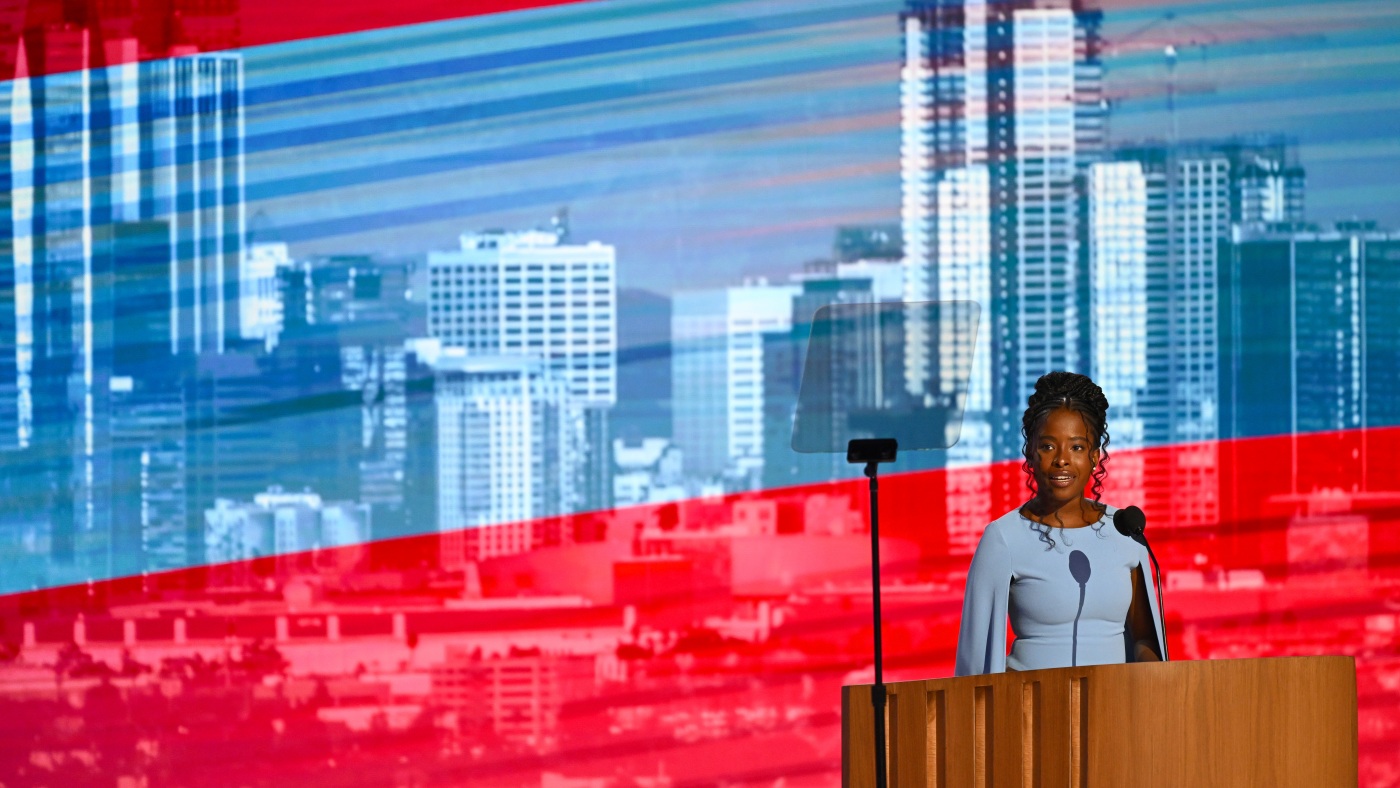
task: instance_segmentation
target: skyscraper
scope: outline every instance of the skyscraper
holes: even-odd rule
[[[470,355],[459,348],[449,348],[435,360],[436,378],[434,389],[437,429],[438,519],[442,536],[441,563],[446,568],[460,567],[463,562],[528,551],[532,546],[534,519],[567,513],[575,503],[578,457],[577,432],[571,423],[571,388],[567,380],[542,359],[517,356]]]
[[[463,234],[459,251],[429,253],[429,334],[450,347],[461,347],[470,353],[541,358],[568,384],[571,404],[577,409],[587,453],[579,483],[583,508],[602,509],[611,505],[611,442],[607,414],[616,402],[617,358],[616,249],[603,243],[573,244],[564,242],[566,232],[529,231],[516,233],[492,232]]]
[[[1248,225],[1261,227],[1265,216],[1276,218],[1301,212],[1301,190],[1262,213],[1245,197],[1263,172],[1287,172],[1299,184],[1303,173],[1288,149],[1256,148],[1232,141],[1174,146],[1152,145],[1116,150],[1111,161],[1091,167],[1087,237],[1092,275],[1094,377],[1103,385],[1111,403],[1109,427],[1116,447],[1129,448],[1174,445],[1173,451],[1150,454],[1167,467],[1113,466],[1115,487],[1139,498],[1155,511],[1168,513],[1177,525],[1216,523],[1219,515],[1219,414],[1222,401],[1220,244],[1231,232],[1232,216],[1248,215]],[[1174,489],[1199,490],[1190,507],[1181,508]]]
[[[1086,167],[1100,156],[1103,147],[1099,14],[1078,2],[1033,2],[1018,0],[910,0],[901,16],[905,58],[902,76],[902,125],[903,215],[907,301],[969,298],[987,305],[969,394],[960,461],[977,462],[1020,455],[1019,414],[1037,376],[1052,369],[1080,369],[1087,366],[1087,270],[1078,242],[1079,181]],[[944,377],[917,321],[910,319],[907,381],[911,390]]]
[[[1394,319],[1395,295],[1400,289],[1400,233],[1379,231],[1371,224],[1343,223],[1332,229],[1237,229],[1222,254],[1221,355],[1223,401],[1219,430],[1228,438],[1323,432],[1336,433],[1337,450],[1303,458],[1294,456],[1278,470],[1291,479],[1290,492],[1304,494],[1342,485],[1360,485],[1367,480],[1349,471],[1357,453],[1365,451],[1362,429],[1400,424],[1400,414],[1394,406],[1400,329]]]
[[[1117,161],[1092,164],[1088,183],[1089,199],[1088,236],[1092,301],[1091,345],[1092,375],[1110,403],[1106,425],[1114,447],[1143,448],[1146,418],[1144,398],[1148,391],[1148,272],[1147,255],[1148,195],[1147,180],[1140,161]],[[1115,491],[1125,500],[1143,502],[1144,471],[1141,462],[1128,463],[1113,457],[1112,468]],[[1164,347],[1159,341],[1153,348]]]
[[[175,252],[171,280],[177,298],[172,307],[172,349],[189,352],[222,352],[228,342],[239,339],[240,272],[246,230],[244,184],[243,60],[239,53],[192,53],[143,63],[140,67],[139,218],[168,220]]]
[[[1231,170],[1230,221],[1234,224],[1252,225],[1286,222],[1302,222],[1304,218],[1306,173],[1299,161],[1296,141],[1282,137],[1237,138],[1215,147],[1229,161]]]
[[[792,301],[801,288],[790,285],[774,286],[760,279],[737,287],[678,293],[674,295],[672,318],[672,383],[675,391],[684,393],[673,400],[673,440],[682,451],[686,474],[707,478],[727,475],[746,486],[751,474],[762,473],[764,440],[764,342],[765,334],[785,334],[792,329]]]

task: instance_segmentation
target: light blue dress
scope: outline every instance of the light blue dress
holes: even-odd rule
[[[986,527],[971,563],[967,581],[955,665],[956,676],[1036,669],[1133,662],[1133,641],[1127,619],[1132,598],[1131,569],[1141,567],[1159,644],[1165,640],[1148,553],[1143,546],[1118,532],[1112,523],[1115,508],[1109,507],[1098,523],[1082,528],[1064,529],[1044,526],[1013,510]],[[1007,615],[1016,638],[1009,656],[1006,649]],[[1045,533],[1055,542],[1053,547],[1040,537]]]

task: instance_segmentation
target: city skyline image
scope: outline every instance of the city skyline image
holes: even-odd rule
[[[793,448],[813,321],[821,314],[899,316],[844,341],[826,369],[848,408],[918,418],[949,408],[960,416],[950,448],[904,452],[881,472],[880,543],[886,680],[951,676],[967,567],[984,527],[1027,500],[1021,416],[1038,377],[1055,369],[1091,375],[1109,399],[1103,502],[1143,508],[1161,564],[1167,638],[1175,660],[1339,654],[1357,659],[1361,784],[1400,787],[1400,477],[1388,465],[1400,445],[1400,96],[1400,11],[1384,3],[1007,0],[495,2],[471,11],[424,2],[291,12],[261,1],[18,2],[0,21],[0,549],[0,785],[245,785],[834,786],[841,782],[841,687],[873,680],[869,498],[859,465]],[[909,302],[975,304],[975,343],[953,342]]]

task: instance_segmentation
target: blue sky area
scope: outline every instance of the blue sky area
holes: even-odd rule
[[[845,0],[588,3],[247,49],[249,214],[260,239],[287,239],[296,253],[413,253],[453,247],[462,229],[541,225],[558,206],[569,206],[577,240],[601,240],[619,247],[620,285],[665,291],[733,282],[746,275],[780,276],[827,252],[837,224],[898,221],[898,2]],[[1356,216],[1400,228],[1400,7],[1392,2],[1149,3],[1119,0],[1103,9],[1113,142],[1169,137],[1167,43],[1178,46],[1176,122],[1181,140],[1244,134],[1284,134],[1297,138],[1308,174],[1308,216],[1316,222]]]

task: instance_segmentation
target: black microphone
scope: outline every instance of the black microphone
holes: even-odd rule
[[[1152,563],[1156,580],[1155,585],[1157,593],[1158,612],[1162,619],[1162,634],[1165,642],[1165,615],[1161,583],[1162,577],[1159,564],[1145,536],[1146,518],[1142,510],[1136,506],[1129,506],[1114,512],[1114,526],[1121,534],[1130,538],[1144,546],[1147,550]],[[1167,660],[1167,643],[1161,642],[1163,661]]]
[[[1146,521],[1144,512],[1137,506],[1131,506],[1118,510],[1114,513],[1114,526],[1122,534],[1146,546],[1145,531]]]
[[[1072,653],[1072,667],[1077,666],[1077,629],[1085,600],[1086,586],[1091,574],[1091,567],[1088,557],[1081,551],[1075,550],[1070,553],[1068,560],[1070,572],[1079,585],[1080,594],[1078,608],[1073,626]]]

